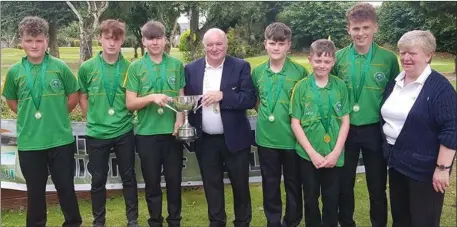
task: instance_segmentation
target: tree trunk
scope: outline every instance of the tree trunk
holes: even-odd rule
[[[199,15],[199,11],[198,6],[194,5],[193,5],[190,10],[191,10],[190,25],[189,44],[190,49],[191,53],[191,58],[194,59],[195,59],[197,54],[196,51],[196,47],[197,43],[195,42],[199,39],[195,40],[194,39],[194,35],[195,37],[197,32],[198,34],[198,27]]]
[[[80,64],[89,59],[92,57],[92,35],[90,31],[90,28],[80,28],[82,32],[80,34]]]
[[[140,46],[141,52],[141,56],[144,56],[145,50],[144,51],[144,46],[142,45]]]
[[[137,59],[138,57],[138,51],[137,50],[139,46],[137,43],[134,47],[134,58]]]
[[[49,51],[51,55],[57,58],[60,58],[59,49],[57,38],[57,31],[56,24],[54,23],[50,23],[49,26]]]
[[[177,19],[174,24],[174,26],[171,32],[169,39],[171,47],[175,47],[178,45],[175,42],[175,36],[177,32],[178,26]]]
[[[96,30],[98,26],[100,17],[107,8],[110,2],[104,1],[96,1],[98,2],[90,1],[86,1],[86,4],[82,3],[78,4],[80,11],[69,1],[66,1],[67,4],[78,18],[80,31],[80,64],[92,57],[92,43],[93,35]],[[85,13],[83,15],[79,12]],[[87,3],[87,9],[85,6]]]

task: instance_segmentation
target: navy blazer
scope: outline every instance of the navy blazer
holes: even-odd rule
[[[220,102],[220,110],[224,132],[224,136],[227,148],[232,152],[236,152],[250,147],[253,140],[250,124],[245,111],[252,108],[256,105],[257,97],[255,88],[251,76],[251,69],[249,63],[241,59],[235,58],[230,56],[226,56],[223,66],[223,70],[220,87],[223,94],[223,98]],[[201,95],[203,90],[203,80],[206,63],[205,58],[200,58],[186,65],[184,69],[186,84],[184,91],[185,95]],[[202,134],[202,107],[194,114],[192,111],[189,115],[189,123],[196,128],[199,139],[195,140],[195,145],[201,142]]]
[[[415,180],[425,182],[431,182],[436,165],[440,144],[454,150],[457,148],[456,132],[457,108],[457,96],[456,92],[448,80],[442,75],[434,70],[432,72],[424,83],[423,87],[409,113],[402,129],[393,146],[388,145],[383,133],[383,151],[389,167],[394,168],[401,173]],[[392,80],[386,87],[382,101],[383,104],[393,91],[396,81]],[[381,114],[381,127],[385,122]]]

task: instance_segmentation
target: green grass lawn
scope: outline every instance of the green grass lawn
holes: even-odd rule
[[[203,190],[204,189],[200,188],[195,190],[189,190],[183,189],[182,198],[182,226],[208,226],[207,206]],[[356,199],[355,219],[358,226],[370,226],[369,211],[369,202],[365,178],[365,174],[358,174],[356,181],[357,181],[355,189]],[[123,197],[119,195],[111,197],[107,200],[107,209],[106,226],[124,226],[126,222]],[[451,185],[446,193],[441,220],[441,226],[455,226],[456,220],[456,204],[455,171],[454,171]],[[262,197],[262,189],[260,184],[251,184],[252,212],[253,210],[251,226],[266,226],[266,220],[263,212]],[[22,210],[19,211],[3,211],[1,216],[2,222],[2,226],[25,226],[26,211]],[[63,220],[63,216],[58,205],[48,206],[48,226],[57,226],[62,224]],[[90,200],[78,200],[85,227],[91,225],[92,220]],[[148,213],[143,191],[139,192],[139,221],[142,226],[147,226]],[[226,210],[230,227],[234,218],[233,209],[233,199],[230,185],[225,187]],[[164,193],[163,213],[165,219],[166,217],[166,195]],[[282,187],[283,202],[285,197],[284,187]],[[391,217],[389,212],[389,226],[391,226]]]

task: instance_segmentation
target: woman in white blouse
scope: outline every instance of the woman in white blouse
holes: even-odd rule
[[[389,185],[391,208],[394,226],[406,227],[411,226],[438,227],[439,225],[445,190],[449,187],[450,170],[453,162],[457,145],[456,138],[456,106],[457,95],[449,81],[441,74],[431,69],[430,64],[434,52],[436,48],[436,42],[433,34],[428,31],[415,30],[405,33],[398,42],[401,64],[404,70],[386,87],[381,112],[384,136],[384,151],[389,167]]]

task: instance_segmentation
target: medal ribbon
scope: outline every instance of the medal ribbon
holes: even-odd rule
[[[272,99],[273,94],[272,83],[272,75],[273,77],[274,73],[269,72],[266,79],[266,86],[267,100],[268,108],[270,112],[270,114],[273,114],[275,108],[278,100],[279,98],[280,93],[283,86],[285,75],[278,73],[278,74],[280,78],[278,85],[276,87],[276,92],[274,96],[274,100]]]
[[[323,104],[320,98],[317,85],[316,86],[315,76],[313,72],[310,76],[310,81],[314,95],[317,98],[315,99],[317,103],[320,116],[320,120],[322,124],[324,127],[326,133],[328,134],[331,120],[332,108],[333,99],[335,94],[334,95],[334,90],[330,88],[330,91],[328,101],[328,111],[327,116],[324,115],[324,111]],[[330,82],[330,77],[328,82],[329,84]]]
[[[118,59],[116,62],[116,71],[112,85],[110,86],[107,78],[106,67],[104,60],[102,58],[101,54],[98,55],[99,59],[102,70],[102,79],[106,93],[106,96],[108,100],[110,107],[113,108],[114,101],[119,84],[120,70],[120,64],[119,60],[120,58],[120,54]]]
[[[31,73],[31,64],[28,59],[23,60],[24,64],[25,64],[27,81],[27,86],[30,91],[30,94],[35,107],[36,107],[36,110],[39,110],[40,105],[43,91],[44,87],[45,77],[47,65],[49,59],[47,54],[45,54],[42,64],[40,77],[38,79],[39,84],[35,90],[34,86],[34,82]]]
[[[368,71],[369,70],[372,59],[373,53],[373,45],[375,44],[372,44],[368,53],[367,58],[365,62],[363,71],[361,72],[360,77],[359,85],[357,88],[356,84],[355,67],[355,58],[356,52],[354,47],[351,43],[350,53],[349,53],[351,65],[350,68],[350,73],[353,90],[354,103],[355,101],[356,105],[359,101],[360,97]]]
[[[160,91],[157,93],[161,93],[163,92],[163,88],[166,80],[166,59],[167,58],[163,57],[162,62],[160,73],[159,87],[158,85],[157,87],[157,76],[154,75],[153,70],[152,61],[150,58],[148,53],[146,53],[145,56],[145,60],[147,65],[150,72],[150,78],[152,88],[154,88],[153,83],[154,85],[154,81],[156,81],[155,86],[156,87],[160,88]]]

